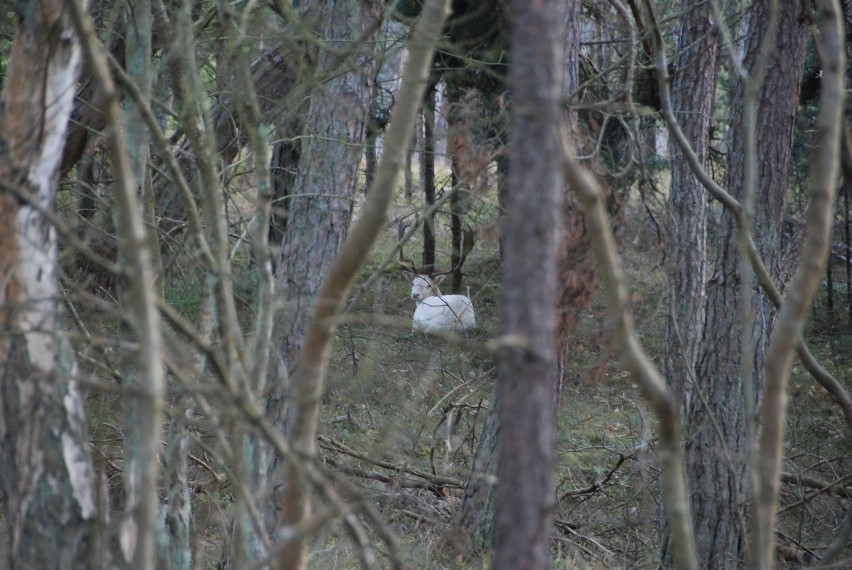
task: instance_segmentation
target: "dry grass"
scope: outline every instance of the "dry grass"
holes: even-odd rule
[[[455,523],[462,493],[457,483],[467,478],[488,404],[495,373],[492,358],[481,347],[498,333],[500,292],[498,244],[494,240],[479,242],[465,265],[465,284],[476,305],[478,328],[460,344],[409,332],[414,308],[405,279],[394,269],[383,271],[369,288],[353,292],[360,300],[340,328],[332,357],[322,416],[322,456],[344,484],[352,485],[398,539],[397,557],[409,568],[488,568],[487,557],[460,558]],[[570,344],[558,434],[557,503],[553,545],[553,568],[655,568],[659,503],[652,420],[636,388],[619,366],[610,347],[609,321],[597,299],[583,315]],[[852,471],[848,437],[837,409],[801,370],[794,369],[785,471],[828,481],[840,480]],[[653,225],[635,205],[624,216],[630,222],[621,238],[623,262],[631,284],[633,310],[644,346],[654,359],[661,357],[666,300],[660,250]],[[849,506],[848,499],[814,494],[814,488],[787,484],[782,495],[781,543],[798,547],[803,560],[827,547]],[[114,512],[121,512],[121,424],[116,418],[121,405],[117,393],[105,392],[88,400],[96,460],[109,479]],[[227,487],[196,491],[193,500],[197,538],[205,567],[213,567],[227,545],[234,490]],[[815,318],[807,331],[813,347],[826,366],[847,384],[852,374],[852,338],[849,327],[833,319]],[[78,343],[84,369],[104,383],[118,388],[104,365],[117,335],[118,315],[83,308],[82,318],[101,345]],[[323,529],[313,542],[312,568],[358,568],[357,546],[337,524]],[[180,272],[169,283],[167,300],[189,319],[198,314],[200,285],[191,269],[176,265]],[[396,243],[396,226],[389,226],[359,282],[365,284]],[[362,520],[378,559],[384,564],[387,548],[369,519]],[[243,318],[251,319],[251,278],[238,274],[238,290],[244,291]],[[192,481],[210,481],[209,471],[195,462],[190,467]],[[421,246],[418,235],[405,247],[409,257],[418,257]],[[445,224],[439,217],[439,244],[448,244]],[[439,245],[439,264],[448,264],[449,253]],[[401,202],[396,213],[403,216],[412,207]],[[438,478],[445,486],[429,487]]]
[[[403,324],[395,330],[367,325],[343,327],[337,344],[326,409],[325,433],[372,457],[462,481],[471,463],[494,375],[488,355],[407,333],[407,320],[412,310],[404,280],[392,272],[384,275],[373,293],[365,295],[360,312],[399,317]],[[608,321],[601,303],[596,301],[585,313],[572,340],[561,410],[557,456],[558,500],[553,548],[553,568],[656,568],[659,503],[652,420],[635,386],[620,368],[609,345]],[[461,491],[449,488],[443,495],[424,490],[399,489],[388,483],[364,481],[365,491],[400,538],[402,558],[412,568],[488,568],[488,560],[455,558],[452,536]],[[790,419],[789,468],[835,480],[852,469],[848,445],[841,419],[825,396],[799,373],[792,386],[796,400]],[[662,355],[665,308],[665,279],[653,225],[649,224],[622,239],[623,263],[630,279],[634,313],[644,346],[655,359]],[[499,298],[497,251],[476,249],[465,268],[466,282],[475,300],[480,328],[469,340],[478,343],[496,334]],[[842,518],[843,503],[832,497],[810,499],[781,518],[788,542],[823,546]],[[325,568],[349,568],[355,557],[341,555],[342,539],[336,535],[317,542],[316,565]],[[848,358],[849,332],[834,336],[819,352],[840,365]],[[811,490],[786,485],[782,506],[806,499]],[[454,430],[448,430],[448,410],[454,411]],[[408,250],[419,251],[416,242]]]

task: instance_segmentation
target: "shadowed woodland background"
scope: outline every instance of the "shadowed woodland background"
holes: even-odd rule
[[[688,1],[684,0],[408,1],[35,0],[0,4],[0,547],[7,568],[842,568],[852,566],[852,403],[848,391],[852,367],[852,151],[845,77],[852,2]],[[412,328],[411,286],[400,269],[447,274],[441,291],[470,296],[476,311],[476,330],[426,335]]]

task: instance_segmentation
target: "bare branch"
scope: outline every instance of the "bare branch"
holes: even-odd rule
[[[140,425],[137,440],[127,455],[133,459],[129,480],[133,482],[134,504],[130,510],[133,524],[122,532],[122,545],[126,555],[132,555],[134,567],[142,569],[154,568],[156,559],[155,548],[156,519],[159,503],[157,482],[159,467],[158,457],[161,425],[163,420],[162,402],[165,386],[159,313],[157,309],[158,296],[153,287],[155,276],[132,167],[123,131],[124,124],[119,93],[111,76],[104,47],[98,40],[91,21],[81,4],[76,0],[70,3],[72,18],[93,75],[106,99],[104,110],[108,127],[107,140],[111,151],[117,189],[116,198],[120,235],[119,244],[128,272],[127,305],[129,321],[139,346],[134,367],[139,373],[135,381],[142,391],[137,402]]]
[[[683,570],[697,569],[697,565],[686,483],[678,409],[678,405],[657,368],[647,356],[639,343],[629,308],[627,285],[611,232],[601,189],[591,173],[580,166],[573,157],[569,145],[565,140],[565,177],[576,193],[585,214],[590,237],[598,261],[600,277],[606,286],[609,311],[614,324],[614,334],[622,361],[653,407],[660,423],[660,457],[666,513],[670,527],[676,567]]]
[[[810,198],[800,265],[786,293],[766,356],[765,381],[761,406],[762,425],[758,440],[758,455],[755,467],[756,490],[751,553],[754,569],[772,568],[775,540],[774,528],[777,514],[787,397],[786,393],[792,356],[798,340],[798,333],[824,270],[830,245],[833,200],[838,178],[844,89],[845,49],[839,5],[836,0],[820,0],[818,4],[820,15],[819,51],[822,58],[823,71],[816,137],[817,142],[810,168],[809,193]]]

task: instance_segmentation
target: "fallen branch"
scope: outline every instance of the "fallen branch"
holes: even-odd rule
[[[826,494],[838,496],[844,498],[852,498],[852,488],[841,485],[852,478],[852,473],[832,482],[827,482],[811,477],[805,477],[782,473],[781,476],[781,481],[790,484],[797,484],[813,488],[818,490],[802,499],[779,510],[777,514],[779,516],[785,512],[796,508],[822,494]]]
[[[610,471],[600,481],[596,481],[586,488],[569,490],[560,495],[560,500],[565,500],[568,498],[583,495],[592,494],[601,491],[614,474],[629,457],[623,454],[619,454],[619,459]]]
[[[371,464],[395,472],[395,476],[382,474],[353,466],[329,457],[324,458],[325,463],[333,467],[338,471],[348,475],[356,476],[398,486],[402,488],[418,488],[427,489],[443,496],[442,489],[464,489],[464,483],[460,480],[448,477],[434,475],[407,467],[400,466],[390,462],[372,458],[354,450],[343,444],[325,436],[318,436],[318,442],[321,448],[343,454]],[[401,478],[402,473],[410,477]]]

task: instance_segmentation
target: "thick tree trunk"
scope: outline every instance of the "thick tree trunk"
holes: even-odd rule
[[[372,93],[372,81],[375,76],[375,62],[369,53],[355,51],[345,72],[339,72],[312,95],[304,126],[305,138],[302,147],[294,194],[289,200],[286,208],[289,214],[278,273],[281,294],[284,300],[285,332],[282,345],[285,362],[295,363],[313,308],[313,303],[323,278],[348,232],[359,183],[360,163],[367,134],[366,129]],[[365,49],[351,44],[377,17],[376,6],[371,1],[348,0],[333,3],[312,16],[322,21],[321,36],[331,41],[346,42],[357,50]],[[323,51],[316,64],[320,77],[338,57],[335,52]]]
[[[509,6],[511,61],[509,88],[513,95],[509,155],[510,165],[508,202],[503,229],[503,284],[502,333],[516,341],[502,348],[498,356],[498,413],[500,422],[494,569],[536,569],[549,567],[554,488],[555,401],[557,389],[556,314],[558,292],[557,267],[563,189],[561,124],[562,120],[562,25],[563,1],[556,0],[533,3],[514,1]]]
[[[295,367],[315,306],[316,298],[328,271],[347,235],[356,198],[376,64],[369,49],[370,43],[354,43],[379,17],[378,4],[369,0],[347,0],[317,5],[304,17],[316,27],[318,34],[340,48],[353,50],[348,58],[341,61],[337,50],[324,50],[315,55],[314,78],[335,71],[330,79],[312,92],[303,120],[298,121],[305,135],[297,148],[287,141],[276,149],[279,167],[287,169],[275,174],[277,189],[292,182],[288,197],[275,206],[284,209],[283,241],[272,245],[281,245],[275,278],[278,298],[285,302],[279,318],[280,339],[278,367],[271,369],[264,396],[267,419],[279,430],[284,431],[287,418],[289,368]],[[252,458],[251,479],[256,495],[262,498],[262,515],[268,531],[274,532],[281,520],[283,464],[270,447],[261,441],[247,441],[244,456]],[[255,555],[263,556],[261,544],[256,541]],[[289,513],[289,517],[298,517],[301,513]]]
[[[707,195],[675,142],[671,140],[671,185],[669,197],[669,224],[666,266],[668,281],[665,351],[663,374],[686,410],[705,318],[706,292],[706,227]],[[675,64],[679,70],[672,82],[672,102],[674,113],[697,156],[704,162],[707,158],[715,88],[717,50],[715,30],[709,5],[695,5],[689,0],[683,0],[680,6],[684,12]]]
[[[675,141],[670,141],[671,180],[667,242],[667,306],[665,348],[662,371],[678,402],[682,415],[688,408],[695,378],[695,368],[705,321],[706,297],[706,239],[707,195]],[[717,51],[715,29],[709,4],[695,6],[690,0],[683,0],[680,5],[685,15],[681,24],[676,63],[679,73],[674,77],[672,87],[672,104],[674,113],[695,153],[703,163],[707,157],[715,88]],[[662,517],[662,559],[669,565],[672,560],[672,547],[665,524],[666,518]]]
[[[817,2],[820,21],[819,47],[823,68],[819,111],[816,123],[815,145],[809,175],[809,202],[801,262],[779,309],[778,321],[766,354],[765,381],[760,413],[762,423],[759,435],[757,456],[753,459],[752,497],[754,501],[749,538],[749,567],[758,570],[767,570],[773,567],[776,554],[776,526],[783,455],[788,382],[793,355],[804,320],[830,253],[833,209],[839,169],[842,116],[844,98],[846,58],[839,3],[835,0],[823,0]]]
[[[15,38],[2,96],[0,178],[6,182],[0,197],[0,306],[0,406],[0,492],[4,501],[5,561],[8,568],[89,568],[109,562],[91,559],[97,511],[94,474],[90,463],[82,398],[74,378],[77,372],[70,348],[59,333],[60,317],[56,231],[43,212],[52,208],[56,195],[59,166],[81,61],[79,45],[62,0],[45,0],[19,6]]]
[[[754,420],[748,417],[759,399],[765,351],[774,318],[774,309],[766,297],[759,293],[753,299],[743,299],[743,279],[739,232],[733,215],[728,210],[722,215],[716,267],[707,289],[706,324],[697,363],[695,392],[690,401],[687,423],[687,466],[690,483],[699,564],[706,567],[735,568],[742,563],[745,534],[745,496],[748,457],[752,450],[750,427]],[[754,237],[764,261],[772,274],[777,277],[781,237],[782,208],[786,191],[799,86],[804,57],[807,27],[799,18],[800,4],[781,3],[781,18],[777,36],[773,42],[765,80],[757,99],[754,164],[759,182],[754,200]],[[747,146],[746,85],[740,83],[735,93],[733,125],[727,180],[730,193],[742,202],[745,198],[749,153]],[[769,0],[755,2],[751,15],[744,66],[753,72],[760,44],[767,32]],[[741,362],[743,340],[753,349],[752,362]],[[752,327],[742,331],[744,306],[750,307]],[[754,371],[744,379],[743,369]]]

